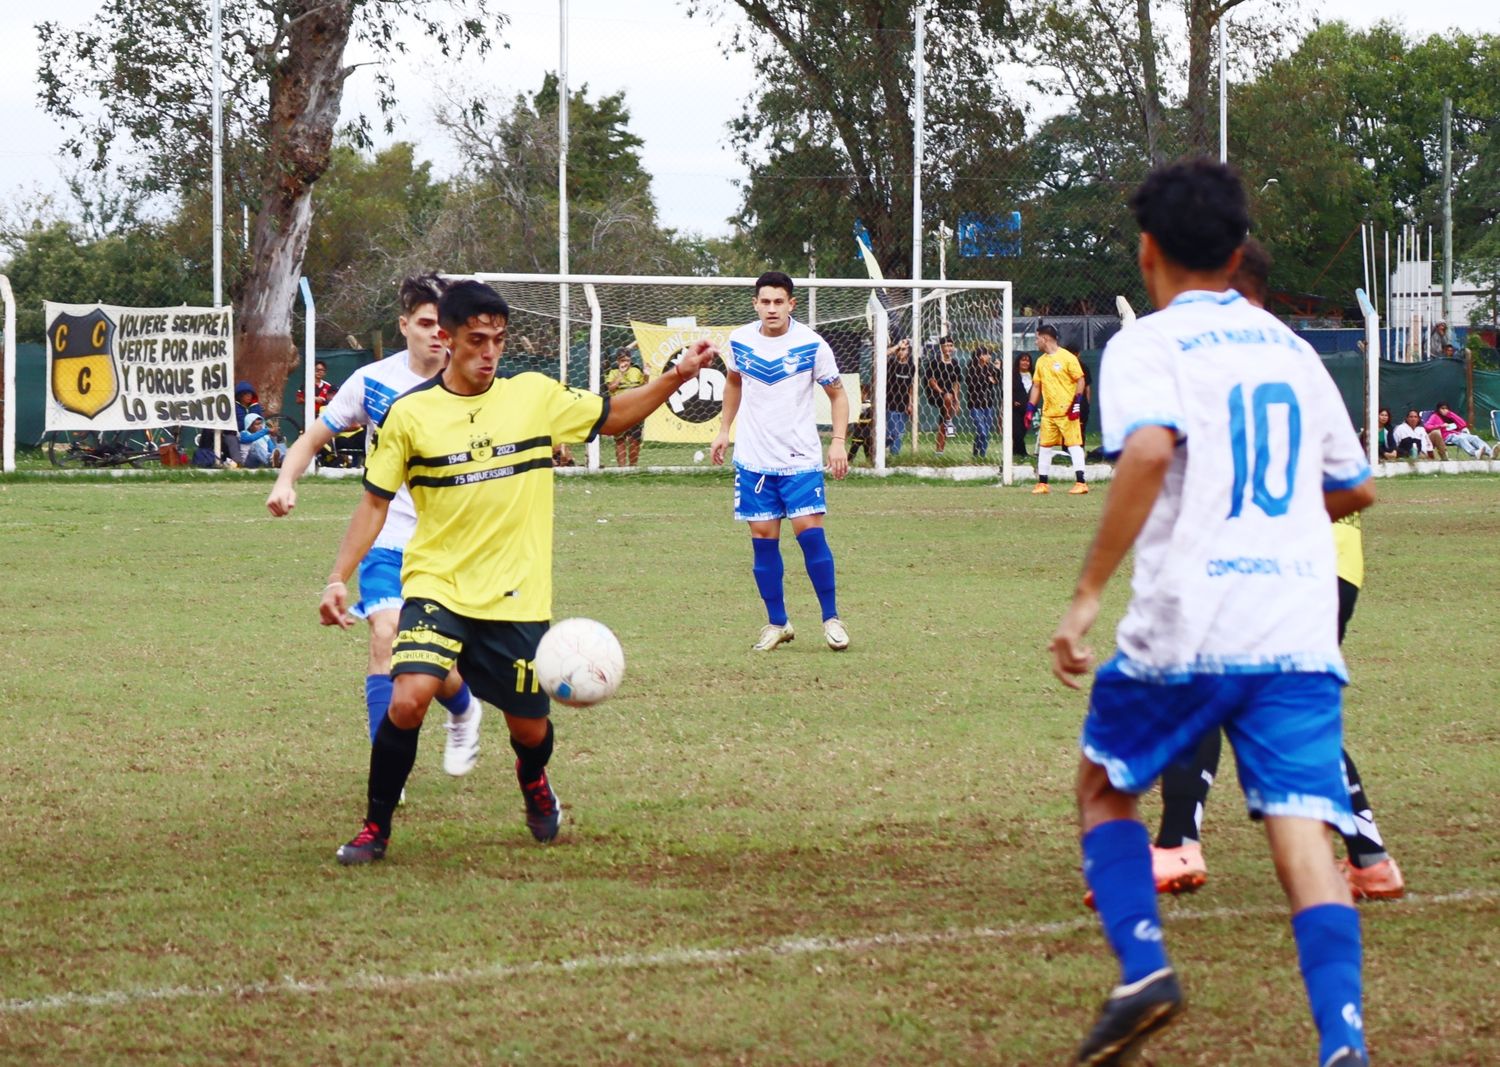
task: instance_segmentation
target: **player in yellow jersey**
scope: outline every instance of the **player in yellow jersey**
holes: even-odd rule
[[[404,483],[410,490],[418,522],[403,556],[401,614],[391,660],[395,691],[372,744],[364,827],[336,853],[340,864],[363,864],[384,858],[396,804],[415,760],[418,734],[428,707],[449,671],[457,666],[476,696],[501,710],[509,730],[529,829],[537,841],[551,841],[559,830],[562,809],[545,773],[554,739],[547,697],[537,684],[532,659],[551,616],[553,444],[582,442],[636,425],[718,354],[707,340],[679,357],[672,373],[611,399],[575,390],[539,373],[499,374],[510,314],[506,301],[485,284],[467,281],[450,285],[438,303],[438,318],[452,353],[443,373],[397,398],[386,413],[367,460],[364,494],[350,521],[318,607],[324,625],[351,626],[345,580],[381,529],[389,502]]]
[[[1057,446],[1065,447],[1071,459],[1075,482],[1069,494],[1087,494],[1081,415],[1083,394],[1086,384],[1083,370],[1075,354],[1060,345],[1056,328],[1050,325],[1041,325],[1036,334],[1041,352],[1036,361],[1031,392],[1026,410],[1026,423],[1028,428],[1040,407],[1041,421],[1038,444],[1037,484],[1033,493],[1049,493],[1050,466]]]

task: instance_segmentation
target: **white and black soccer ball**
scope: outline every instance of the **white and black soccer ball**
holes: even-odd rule
[[[539,642],[534,660],[534,669],[539,683],[554,701],[573,707],[588,707],[604,701],[616,692],[624,676],[625,660],[620,642],[608,627],[597,621],[585,618],[568,618],[553,624]]]

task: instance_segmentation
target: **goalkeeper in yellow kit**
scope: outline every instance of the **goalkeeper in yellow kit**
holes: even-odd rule
[[[1041,421],[1038,445],[1037,485],[1032,492],[1039,494],[1049,493],[1050,465],[1058,446],[1065,447],[1072,461],[1075,483],[1069,494],[1087,494],[1081,416],[1082,396],[1086,383],[1083,370],[1075,354],[1060,345],[1056,328],[1043,324],[1036,333],[1041,352],[1036,361],[1033,382],[1026,410],[1026,424],[1029,429],[1040,407]]]

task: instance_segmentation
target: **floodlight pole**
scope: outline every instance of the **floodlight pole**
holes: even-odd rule
[[[569,253],[569,220],[567,186],[567,171],[569,148],[569,104],[568,71],[569,34],[568,0],[559,0],[560,34],[560,50],[558,84],[558,135],[559,139],[558,180],[559,209],[558,226],[559,274],[566,275],[570,272]],[[560,365],[559,377],[563,384],[567,384],[570,327],[569,318],[569,285],[565,282],[559,285]]]
[[[1220,137],[1219,162],[1227,164],[1227,57],[1225,24],[1226,16],[1221,14],[1218,24],[1220,100]]]
[[[1452,181],[1451,166],[1452,162],[1451,139],[1452,117],[1452,98],[1445,97],[1443,103],[1443,236],[1442,321],[1448,323],[1450,336],[1454,332],[1451,320],[1453,223],[1452,218]]]
[[[925,46],[925,14],[921,2],[914,5],[915,34],[913,60],[914,73],[912,237],[912,293],[911,346],[915,374],[911,428],[912,452],[916,451],[920,430],[920,391],[915,388],[915,381],[919,381],[922,349],[921,298],[923,226],[922,215],[922,160],[924,145],[925,102],[924,98]]]
[[[213,302],[216,309],[223,305],[223,195],[222,76],[222,28],[220,0],[212,0],[211,9],[212,71],[212,97],[211,112],[212,134],[212,215]]]

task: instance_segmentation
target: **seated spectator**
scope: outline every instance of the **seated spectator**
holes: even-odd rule
[[[243,429],[247,415],[253,413],[264,414],[258,395],[251,382],[242,379],[235,384],[235,425]],[[237,465],[245,466],[239,433],[230,433],[227,438],[227,458]]]
[[[220,468],[222,464],[215,448],[215,432],[211,430],[201,430],[198,434],[196,440],[196,448],[191,461],[193,467],[211,469]]]
[[[559,443],[553,446],[553,467],[573,467],[577,465],[569,447],[566,443]]]
[[[1392,438],[1398,458],[1415,459],[1426,457],[1431,458],[1435,451],[1442,460],[1447,459],[1446,446],[1439,432],[1427,430],[1422,424],[1421,415],[1414,409],[1409,411],[1403,423],[1395,429]]]
[[[1383,460],[1393,460],[1398,458],[1391,422],[1391,411],[1387,408],[1381,408],[1378,413],[1377,444],[1377,454]]]
[[[332,399],[336,392],[336,386],[326,379],[327,365],[324,360],[316,360],[314,365],[315,377],[314,400],[314,416],[320,415],[323,409]],[[305,401],[305,395],[304,390],[299,388],[295,395],[295,400],[298,405],[303,405]]]
[[[241,465],[247,468],[258,468],[262,467],[279,468],[287,449],[284,444],[275,440],[262,415],[252,411],[245,416],[244,429],[239,435],[243,459]]]
[[[1438,404],[1437,408],[1424,424],[1428,430],[1440,433],[1444,442],[1450,445],[1456,445],[1473,458],[1494,458],[1494,449],[1478,436],[1469,432],[1467,422],[1445,402]]]

